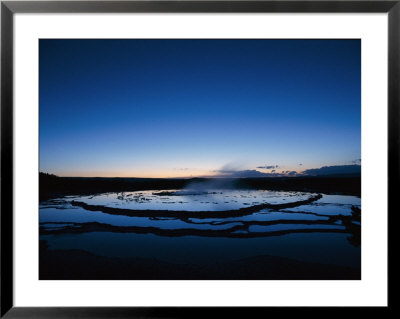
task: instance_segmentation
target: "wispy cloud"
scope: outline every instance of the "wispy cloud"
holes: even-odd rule
[[[279,165],[263,165],[265,166],[261,166],[255,167],[258,169],[272,169],[279,168]]]

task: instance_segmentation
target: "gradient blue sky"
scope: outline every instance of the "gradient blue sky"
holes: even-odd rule
[[[361,42],[357,40],[52,40],[42,39],[39,43],[40,170],[62,176],[103,176],[162,177],[217,175],[219,170],[236,170],[255,169],[260,166],[279,165],[277,171],[302,170],[324,166],[350,164],[361,155]],[[257,169],[269,173],[271,169]]]

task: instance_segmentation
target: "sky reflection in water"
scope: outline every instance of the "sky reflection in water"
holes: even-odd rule
[[[218,190],[205,194],[188,194],[156,195],[161,191],[147,191],[103,194],[94,196],[69,197],[41,203],[39,216],[41,231],[40,239],[46,239],[50,249],[83,249],[99,255],[126,257],[154,257],[177,262],[182,260],[196,262],[199,258],[204,262],[263,254],[269,254],[309,261],[326,262],[344,265],[360,265],[361,248],[351,245],[347,239],[350,235],[340,220],[333,222],[330,218],[335,215],[351,216],[351,205],[360,207],[361,199],[354,196],[332,195],[325,195],[320,199],[310,204],[279,210],[265,209],[243,216],[223,218],[223,210],[237,209],[258,203],[279,204],[304,200],[316,194],[293,192],[250,191],[244,190]],[[73,200],[78,200],[93,205],[144,210],[149,209],[163,209],[205,211],[210,210],[221,211],[221,218],[169,218],[135,217],[86,210],[69,204]],[[85,227],[91,223],[104,227],[101,232],[95,230],[87,231]],[[258,234],[258,238],[226,238],[239,235]],[[204,231],[204,235],[195,236],[189,235],[191,231]],[[167,231],[187,231],[182,236]],[[126,233],[123,229],[127,227],[134,227]],[[269,236],[274,233],[281,236]],[[110,230],[106,227],[115,227]],[[165,232],[160,234],[157,230]]]

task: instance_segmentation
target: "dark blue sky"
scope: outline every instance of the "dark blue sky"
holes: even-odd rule
[[[361,157],[361,42],[357,40],[40,40],[40,107],[40,170],[65,176],[190,176],[211,175],[222,169],[244,170],[269,165],[278,165],[280,170],[301,170],[329,165],[343,165]]]

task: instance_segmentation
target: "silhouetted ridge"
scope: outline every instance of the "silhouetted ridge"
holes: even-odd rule
[[[150,178],[110,178],[98,177],[94,178],[82,177],[59,177],[51,174],[39,173],[39,200],[43,200],[60,197],[67,195],[86,195],[98,193],[147,190],[157,190],[182,189],[191,184],[202,183],[210,181],[217,181],[222,185],[230,185],[229,188],[286,191],[299,191],[323,193],[329,194],[336,193],[361,196],[361,177],[351,176],[342,177],[332,176],[331,177],[325,176],[280,177],[254,178],[198,178],[184,179]]]
[[[304,171],[303,173],[308,175],[315,176],[323,176],[327,175],[331,176],[335,175],[336,176],[346,176],[350,175],[355,176],[361,176],[361,165],[339,165],[337,166],[325,166],[320,168],[314,169],[309,169]]]

